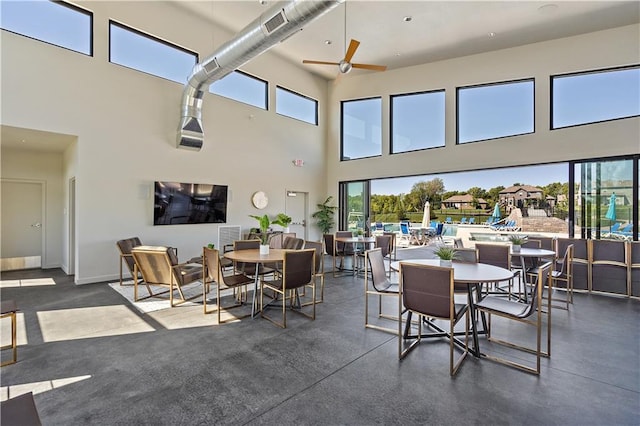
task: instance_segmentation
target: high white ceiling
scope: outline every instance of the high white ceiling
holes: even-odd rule
[[[632,24],[640,22],[640,1],[402,1],[348,0],[306,27],[303,31],[274,47],[272,51],[327,79],[334,79],[338,73],[337,66],[303,65],[301,60],[308,59],[337,62],[344,57],[346,46],[352,37],[362,42],[352,62],[386,65],[392,69],[494,50]],[[235,34],[273,5],[273,1],[258,0],[210,1],[175,0],[177,5],[211,21]],[[61,152],[76,139],[72,136],[56,134],[0,125],[2,147],[9,147]],[[220,37],[217,41],[214,33],[213,43],[217,48],[229,39]],[[374,72],[354,69],[351,74]],[[200,52],[202,59],[213,52]],[[412,18],[408,23],[403,20],[407,15]],[[203,36],[213,38],[210,33]]]
[[[310,24],[299,33],[271,49],[310,71],[332,80],[338,73],[337,67],[324,65],[301,65],[303,59],[337,62],[344,57],[346,46],[352,37],[362,42],[352,62],[386,65],[392,69],[506,48],[606,29],[640,22],[640,1],[380,1],[349,0]],[[273,5],[274,1],[257,0],[231,1],[195,1],[177,0],[177,4],[227,29],[235,34]],[[215,40],[214,32],[214,42],[217,47],[228,40]],[[372,71],[354,70],[351,73],[363,73]],[[200,52],[203,58],[213,52]],[[403,20],[407,16],[412,18],[408,23]],[[330,40],[331,44],[325,44],[325,40]],[[204,36],[211,38],[211,33]]]

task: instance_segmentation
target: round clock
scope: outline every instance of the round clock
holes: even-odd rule
[[[258,209],[264,209],[268,204],[268,198],[265,193],[266,192],[260,191],[258,191],[253,194],[252,198],[252,202],[254,206]]]

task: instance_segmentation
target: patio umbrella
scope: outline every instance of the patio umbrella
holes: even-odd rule
[[[499,205],[500,204],[496,203],[491,217],[490,216],[490,220],[492,224],[495,223],[501,219],[501,214],[500,210]]]
[[[612,224],[616,221],[616,196],[614,191],[610,197],[608,210],[607,211],[604,217],[610,220],[610,231],[611,229]]]
[[[429,228],[430,226],[430,205],[429,201],[425,201],[422,223],[421,227],[424,228]]]

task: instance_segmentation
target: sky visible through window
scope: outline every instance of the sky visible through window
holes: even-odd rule
[[[395,96],[391,96],[392,110],[392,153],[398,153],[436,147],[441,147],[445,145],[445,91],[432,92]]]
[[[374,156],[378,156],[382,154],[381,141],[381,122],[382,118],[381,105],[381,97],[361,100],[348,101],[342,102],[342,142],[343,148],[342,159],[354,159]]]
[[[284,89],[277,86],[276,91],[276,113],[304,121],[311,124],[317,124],[317,102],[311,99]]]
[[[235,71],[216,81],[210,85],[209,92],[241,102],[267,110],[267,84],[266,82],[237,71]]]
[[[91,16],[60,4],[48,1],[0,1],[0,26],[4,29],[33,38],[89,55],[92,53],[91,46]]]

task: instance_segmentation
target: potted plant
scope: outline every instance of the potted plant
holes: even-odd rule
[[[512,248],[513,252],[520,252],[521,246],[527,241],[527,237],[525,236],[515,235],[511,235],[510,237],[509,235],[509,240],[512,244]]]
[[[337,206],[331,206],[328,204],[332,201],[332,196],[328,196],[324,202],[317,205],[318,210],[312,214],[312,217],[317,220],[316,224],[320,229],[323,234],[328,234],[331,230],[335,224],[334,219],[334,214],[337,209]]]
[[[276,219],[271,223],[277,224],[283,227],[283,232],[289,233],[289,226],[292,221],[291,217],[283,213],[279,213],[276,217]]]
[[[440,246],[434,253],[440,260],[440,266],[452,267],[452,261],[455,256],[455,248],[447,246]]]
[[[358,239],[362,239],[364,235],[364,230],[361,228],[359,228],[354,231],[354,236],[360,238]]]
[[[260,254],[263,255],[269,254],[269,227],[273,224],[283,226],[283,218],[279,216],[284,214],[278,215],[275,219],[271,220],[267,214],[262,215],[264,216],[250,215],[249,216],[257,220],[259,224],[260,232],[260,238],[261,242],[260,247]],[[291,220],[289,217],[289,224]]]

